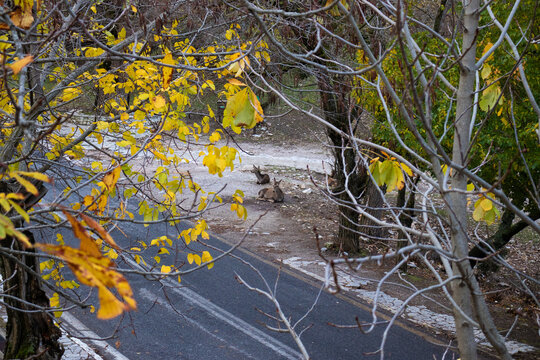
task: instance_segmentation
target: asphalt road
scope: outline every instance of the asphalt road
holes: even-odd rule
[[[234,278],[237,274],[253,286],[264,287],[262,280],[252,268],[234,257],[225,257],[215,264],[213,269],[202,269],[183,277],[180,285],[175,279],[151,280],[138,275],[127,276],[135,294],[139,310],[125,314],[122,318],[107,321],[99,320],[87,311],[74,311],[64,317],[67,323],[106,359],[299,359],[301,355],[290,334],[270,331],[264,324],[277,328],[277,322],[262,313],[276,316],[275,307],[268,299],[249,290]],[[323,291],[311,281],[292,271],[280,271],[277,265],[268,263],[236,249],[234,254],[257,268],[275,290],[282,309],[291,319],[292,324],[302,318],[296,329],[312,359],[350,359],[379,358],[381,354],[369,355],[380,347],[384,327],[380,326],[372,334],[362,334],[358,329],[342,328],[328,324],[353,325],[357,316],[360,321],[370,321],[371,315],[354,301],[345,297],[337,297]],[[441,358],[446,349],[428,342],[423,336],[396,325],[389,333],[384,348],[384,357],[390,359],[426,359]],[[179,229],[162,224],[148,227],[132,224],[125,224],[112,235],[121,247],[135,246],[137,240],[155,238],[168,233],[174,239]],[[178,248],[178,255],[171,251],[171,255],[162,257],[162,265],[185,259],[185,248]],[[213,236],[208,243],[218,248],[227,249],[228,245]],[[67,242],[76,242],[69,232],[63,232]],[[135,262],[119,264],[123,267],[133,267]],[[95,336],[108,338],[104,341],[94,340]],[[190,247],[197,249],[199,245],[191,243]],[[87,292],[89,288],[82,288],[81,293]]]

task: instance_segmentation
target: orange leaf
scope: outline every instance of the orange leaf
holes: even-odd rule
[[[131,288],[123,275],[114,270],[114,263],[109,259],[101,255],[93,256],[82,249],[75,249],[68,246],[43,244],[38,244],[35,246],[66,261],[73,273],[82,284],[98,288],[98,295],[100,302],[100,308],[97,316],[101,319],[109,319],[120,315],[123,311],[136,310],[136,305]],[[119,299],[108,289],[115,288],[124,302]]]
[[[80,215],[83,220],[93,229],[97,232],[104,241],[112,247],[117,250],[119,250],[118,246],[110,235],[100,224],[90,217],[86,215],[81,213]]]
[[[241,86],[246,86],[246,84],[235,78],[230,78],[232,79],[228,79],[228,82],[234,85]]]
[[[80,240],[80,250],[87,253],[92,256],[97,257],[101,257],[102,255],[97,245],[94,240],[90,237],[85,229],[80,222],[75,219],[72,215],[68,213],[65,210],[61,210],[67,218],[71,225],[75,236]]]
[[[12,22],[15,26],[25,29],[29,29],[33,23],[34,19],[32,15],[32,8],[31,6],[23,11],[20,6],[16,8],[15,11],[10,12],[9,15]],[[0,30],[8,30],[9,28],[8,24],[1,22],[0,25]]]
[[[99,287],[98,295],[100,302],[100,307],[97,313],[97,317],[100,319],[110,319],[115,317],[121,314],[127,307],[117,298],[105,287]]]
[[[13,63],[8,65],[12,70],[15,75],[19,73],[23,68],[33,61],[33,56],[29,55],[22,59],[18,60]]]
[[[257,97],[253,91],[250,91],[251,97],[251,104],[253,107],[255,111],[255,123],[259,123],[263,121],[263,117],[264,115],[262,107]]]

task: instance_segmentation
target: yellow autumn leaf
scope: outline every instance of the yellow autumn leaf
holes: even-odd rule
[[[123,27],[118,33],[118,37],[117,35],[118,40],[124,40],[126,36],[126,29]]]
[[[118,166],[106,174],[103,179],[103,182],[109,191],[113,189],[116,184],[120,176],[121,168]]]
[[[482,79],[486,80],[489,76],[490,75],[492,70],[491,71],[491,66],[488,64],[484,64],[482,69],[481,74]]]
[[[100,319],[111,319],[118,316],[122,314],[125,309],[126,309],[123,303],[110,292],[107,288],[103,287],[98,287],[98,295],[100,303],[100,308],[98,309],[97,316]]]
[[[209,252],[207,251],[203,251],[202,258],[202,262],[206,263],[210,263],[207,266],[208,269],[211,269],[214,265],[213,261],[212,263],[213,258]]]
[[[107,244],[113,248],[117,250],[119,250],[119,248],[111,236],[100,224],[90,217],[84,214],[80,214],[81,217],[90,228],[94,229]]]
[[[480,202],[480,206],[484,209],[483,210],[487,212],[487,211],[491,210],[493,206],[492,201],[487,198],[485,198]]]
[[[488,42],[484,48],[482,53],[482,57],[483,56],[492,48],[494,44],[490,42]],[[493,54],[491,54],[489,58],[485,61],[491,60],[493,58]]]
[[[403,171],[408,175],[412,177],[413,176],[413,172],[412,171],[406,164],[402,163],[400,163],[400,166]]]
[[[40,193],[39,192],[35,185],[15,172],[14,172],[10,175],[14,178],[25,188],[25,190],[36,196]]]
[[[152,97],[151,96],[150,101],[152,105],[156,111],[161,111],[166,105],[166,101],[161,95],[157,95],[157,96]]]
[[[231,64],[228,69],[230,72],[235,73],[234,77],[239,77],[245,70],[250,65],[250,61],[249,60],[246,56],[242,57],[244,55],[241,53],[236,53],[232,55],[231,55],[230,59],[232,63]],[[240,60],[235,60],[238,59]]]
[[[36,179],[42,181],[50,183],[51,181],[51,179],[46,175],[42,173],[36,172],[21,171],[17,171],[17,173],[22,175]]]
[[[0,239],[4,239],[8,236],[12,236],[21,242],[25,248],[31,248],[32,246],[27,236],[23,233],[17,230],[14,225],[9,218],[5,216],[0,214]]]
[[[171,268],[170,266],[162,265],[161,270],[160,269],[161,273],[162,273],[166,274],[171,272]]]
[[[102,256],[95,244],[88,236],[82,236],[82,232],[75,233],[75,229],[74,232],[77,237],[81,236],[81,243],[80,249],[75,249],[71,247],[63,245],[35,244],[39,249],[64,260],[68,265],[81,284],[98,288],[98,296],[100,303],[100,307],[98,311],[97,317],[101,319],[109,319],[120,315],[122,312],[136,309],[136,303],[133,297],[133,293],[129,284],[123,275],[114,270],[114,264],[109,258]],[[118,299],[109,289],[114,287],[122,300]],[[74,227],[83,228],[73,217],[67,216],[72,221],[78,224]]]
[[[169,250],[166,248],[160,248],[160,251],[159,249],[158,254],[170,254]]]
[[[258,122],[262,121],[262,108],[254,93],[247,87],[231,96],[227,100],[227,104],[224,113],[224,126],[230,125],[234,127],[238,127],[253,128]],[[232,121],[230,124],[225,120]]]
[[[474,211],[473,214],[473,219],[478,222],[482,220],[484,216],[484,212],[485,213],[482,207],[481,206],[477,206]]]
[[[170,83],[172,79],[173,68],[168,66],[163,66],[162,75],[162,85],[163,89],[168,89]],[[162,61],[163,64],[171,65],[175,65],[175,63],[173,59],[172,53],[167,53],[164,57]]]

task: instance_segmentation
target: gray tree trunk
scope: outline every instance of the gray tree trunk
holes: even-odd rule
[[[476,41],[479,15],[477,11],[479,7],[479,0],[472,0],[464,3],[464,29],[462,50],[464,54],[461,63],[461,69],[459,87],[458,91],[452,161],[458,166],[465,166],[469,142],[469,130],[472,119],[472,111],[474,95],[475,81]],[[463,259],[468,255],[468,243],[467,226],[468,220],[466,196],[458,192],[452,192],[450,196],[451,210],[450,218],[451,222],[451,235],[454,258]],[[476,345],[474,337],[473,326],[462,314],[458,309],[454,309],[454,313],[459,353],[462,359],[472,360],[477,358]],[[473,310],[471,294],[465,280],[459,280],[452,284],[453,297],[463,313],[473,319]],[[453,169],[452,189],[466,191],[467,179],[461,171]],[[465,278],[473,276],[468,261],[464,260],[453,264],[453,271]]]
[[[476,63],[476,51],[480,4],[479,0],[463,1],[463,39],[462,50],[463,54],[460,64],[460,78],[458,90],[452,160],[456,167],[453,171],[451,182],[453,190],[447,198],[451,211],[450,217],[451,235],[453,254],[455,258],[461,260],[452,264],[454,273],[461,276],[460,280],[453,282],[452,287],[453,296],[461,311],[454,309],[454,313],[459,352],[462,359],[471,360],[477,359],[477,348],[473,331],[473,326],[463,315],[473,318],[473,309],[476,314],[476,318],[487,337],[502,358],[507,359],[511,358],[505,346],[502,338],[495,327],[467,258],[468,254],[468,228],[467,197],[465,193],[467,185],[467,178],[459,168],[467,166],[467,158],[470,142],[470,128],[474,98]]]

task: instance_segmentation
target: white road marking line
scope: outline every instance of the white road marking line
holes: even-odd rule
[[[199,307],[211,315],[238,330],[279,354],[289,359],[298,359],[302,357],[301,353],[297,351],[285,344],[277,340],[259,329],[252,326],[243,320],[230,313],[224,309],[216,305],[194,291],[185,287],[179,288],[177,282],[175,287],[171,289],[184,298],[188,302]]]
[[[74,336],[93,338],[96,339],[85,339],[86,343],[90,342],[100,349],[105,353],[109,355],[115,360],[129,360],[129,359],[108,343],[102,340],[96,340],[101,337],[88,328],[82,323],[74,316],[66,312],[62,313],[62,319],[68,323],[73,329],[70,333],[74,334]],[[98,355],[93,359],[99,360],[104,359]]]
[[[241,332],[288,359],[298,359],[302,358],[301,353],[281,342],[257,328],[256,328],[205,298],[194,291],[185,287],[180,287],[176,281],[166,278],[164,281],[168,282],[171,286],[171,290],[179,295],[188,302],[200,308],[217,319],[222,321]],[[141,268],[136,262],[130,259],[124,259],[134,267]]]
[[[205,333],[209,336],[214,338],[223,343],[227,344],[227,346],[234,350],[251,359],[258,359],[239,348],[235,346],[228,341],[218,336],[207,329],[201,325],[201,324],[187,316],[186,314],[182,314],[182,320],[187,322],[193,326]],[[177,313],[170,304],[163,299],[157,296],[145,288],[141,288],[139,292],[142,297],[152,302],[155,302],[161,305],[166,307],[166,309],[176,314]]]

